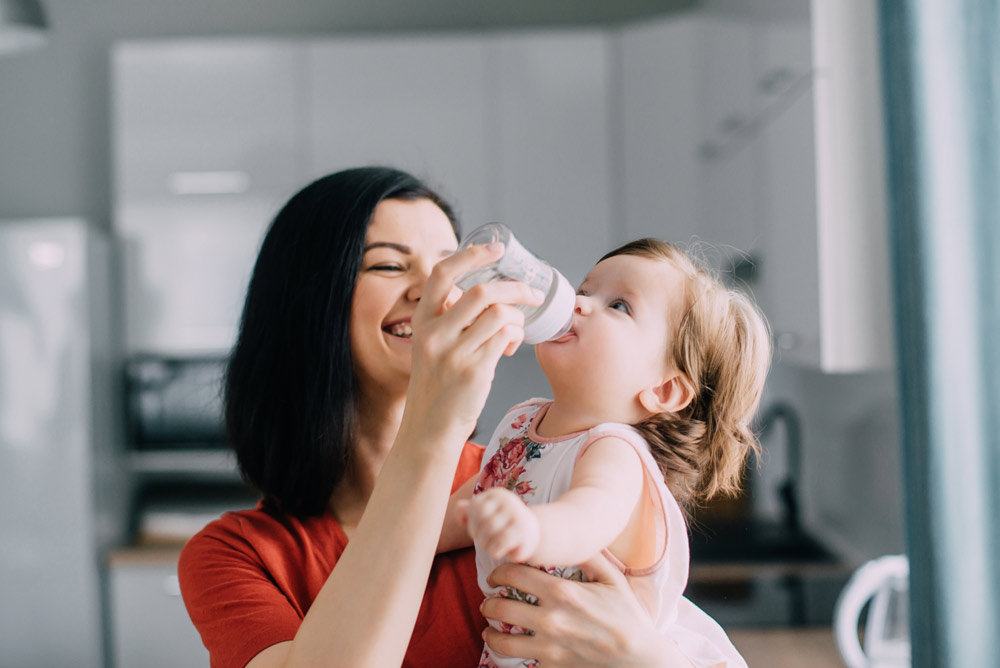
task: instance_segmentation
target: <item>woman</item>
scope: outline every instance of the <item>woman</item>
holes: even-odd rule
[[[448,538],[440,535],[450,492],[477,472],[482,449],[466,441],[484,404],[499,356],[513,353],[523,337],[523,316],[514,303],[537,304],[541,298],[522,283],[490,283],[461,294],[452,283],[463,272],[493,260],[498,250],[479,246],[457,254],[457,225],[449,205],[409,174],[385,168],[362,168],[332,174],[304,188],[281,209],[264,239],[248,290],[239,336],[230,360],[225,387],[226,423],[243,476],[263,494],[255,510],[227,514],[194,537],[182,552],[179,569],[184,600],[216,666],[474,666],[480,651],[483,614],[535,630],[534,636],[511,636],[487,630],[486,641],[504,653],[536,657],[545,665],[685,665],[665,662],[665,650],[621,577],[604,562],[588,564],[587,573],[596,584],[569,583],[510,563],[494,571],[494,580],[538,595],[538,607],[512,601],[488,601],[481,611],[472,550],[444,552]]]

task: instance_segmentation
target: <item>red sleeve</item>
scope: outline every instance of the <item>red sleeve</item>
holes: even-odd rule
[[[275,644],[293,639],[304,615],[276,585],[261,560],[255,557],[253,547],[238,531],[239,523],[229,516],[211,524],[188,542],[181,554],[178,566],[178,574],[184,601],[190,616],[210,654],[212,668],[242,668],[261,651]]]
[[[471,477],[478,476],[485,447],[471,442],[467,442],[459,461],[451,491],[453,493],[464,483]]]

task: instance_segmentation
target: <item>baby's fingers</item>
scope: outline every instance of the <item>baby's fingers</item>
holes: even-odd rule
[[[470,502],[467,498],[456,502],[455,508],[456,512],[456,518],[459,523],[464,526],[467,526],[469,522],[469,506]]]

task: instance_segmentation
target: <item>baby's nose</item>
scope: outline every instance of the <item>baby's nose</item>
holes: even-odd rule
[[[576,295],[576,302],[574,312],[581,315],[587,315],[590,311],[590,307],[588,299],[583,295]]]

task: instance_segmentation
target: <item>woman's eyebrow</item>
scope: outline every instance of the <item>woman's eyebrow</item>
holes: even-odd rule
[[[365,246],[362,253],[365,253],[372,249],[384,247],[394,249],[401,253],[409,255],[412,254],[412,249],[408,246],[392,242],[374,242]]]

